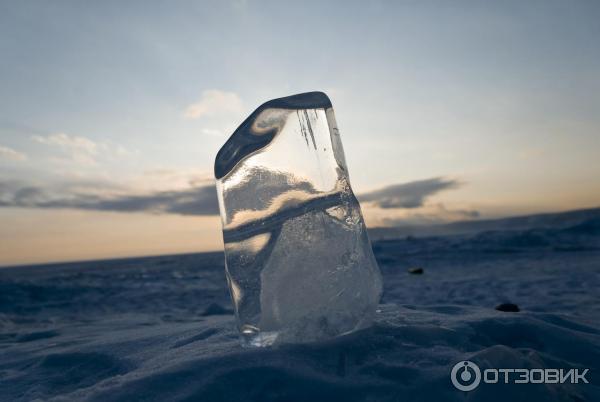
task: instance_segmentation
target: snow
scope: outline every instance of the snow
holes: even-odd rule
[[[447,400],[516,401],[561,401],[600,400],[597,374],[600,367],[599,244],[596,222],[586,225],[557,230],[489,232],[477,235],[387,240],[374,243],[374,251],[384,276],[384,295],[373,327],[325,342],[254,349],[240,347],[220,253],[171,256],[0,269],[0,401],[52,400],[133,401],[137,400],[272,401],[340,400],[347,401]],[[483,384],[467,394],[452,387],[449,373],[454,364],[467,358],[483,368],[590,368],[589,384]],[[503,302],[517,303],[521,312],[500,312],[493,308]],[[408,274],[410,267],[423,267],[423,275]]]

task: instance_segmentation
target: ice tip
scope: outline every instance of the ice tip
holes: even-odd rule
[[[216,180],[220,179],[226,175],[234,168],[236,164],[246,156],[268,145],[273,139],[277,132],[265,134],[258,136],[253,134],[251,130],[252,124],[258,115],[263,111],[267,109],[326,109],[332,107],[330,99],[324,92],[318,91],[312,91],[270,100],[261,105],[245,119],[229,138],[218,152],[215,160],[214,173]]]
[[[330,99],[324,92],[318,91],[313,91],[293,95],[285,97],[273,99],[262,104],[256,111],[261,111],[267,108],[300,109],[323,108],[328,108],[332,106]]]

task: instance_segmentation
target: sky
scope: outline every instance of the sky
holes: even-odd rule
[[[0,265],[215,250],[223,248],[212,172],[215,154],[240,122],[262,103],[270,99],[313,90],[325,91],[331,98],[342,137],[353,188],[359,197],[368,226],[436,223],[595,207],[600,206],[600,7],[595,1],[510,1],[494,2],[372,1],[245,1],[106,1],[100,2],[40,1],[0,2]]]

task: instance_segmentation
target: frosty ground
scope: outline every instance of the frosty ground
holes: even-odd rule
[[[400,239],[374,242],[374,250],[384,276],[385,291],[374,327],[327,342],[260,349],[243,349],[239,345],[223,270],[223,254],[216,253],[158,257],[0,269],[0,400],[120,400],[285,401],[332,400],[349,401],[492,400],[563,401],[600,400],[600,233],[597,219],[565,229],[487,232],[474,235]],[[482,384],[468,394],[454,389],[449,378],[452,365],[467,358],[483,368],[589,368],[588,384]],[[506,302],[518,304],[521,312],[500,312],[493,307]],[[418,276],[407,272],[410,267],[423,267],[424,273]]]

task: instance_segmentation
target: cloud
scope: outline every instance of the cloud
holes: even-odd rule
[[[228,114],[240,114],[244,112],[244,108],[243,103],[239,95],[233,92],[230,92],[218,90],[207,90],[202,92],[201,98],[198,102],[188,105],[184,112],[184,117],[190,119],[196,119],[204,117],[222,116]]]
[[[53,147],[61,151],[64,157],[59,158],[51,158],[55,161],[63,163],[66,162],[86,166],[94,166],[98,164],[98,158],[102,156],[130,157],[138,152],[131,151],[120,145],[107,142],[96,142],[86,137],[66,134],[61,132],[48,135],[47,136],[37,135],[31,137],[36,142]]]
[[[76,185],[61,189],[53,189],[12,181],[0,182],[0,207],[19,207],[49,209],[75,209],[104,211],[129,212],[170,213],[184,215],[215,215],[219,213],[215,186],[213,184],[178,190],[166,191],[157,191],[140,194],[94,194],[77,192]]]
[[[23,161],[27,159],[26,155],[13,149],[12,148],[0,145],[0,158],[3,158],[18,161]]]
[[[443,190],[455,188],[459,187],[461,183],[455,180],[445,179],[440,177],[404,183],[391,185],[378,190],[359,195],[358,196],[359,201],[372,204],[377,207],[386,209],[389,208],[417,208],[423,206],[427,198]]]
[[[0,181],[0,207],[55,208],[126,212],[167,213],[183,215],[219,215],[217,195],[214,182],[196,172],[178,171],[167,169],[161,169],[148,172],[139,180],[153,182],[160,185],[160,189],[144,187],[130,183],[126,186],[104,181],[91,182],[75,181],[68,183],[42,186],[18,181]],[[442,204],[424,204],[427,197],[445,189],[455,188],[461,184],[456,181],[438,178],[393,185],[357,197],[363,202],[368,220],[375,226],[387,226],[399,224],[416,223],[423,224],[476,218],[478,215],[477,211],[465,209],[448,209]],[[270,179],[260,185],[263,194],[278,194],[290,188],[290,179],[276,174],[270,176],[262,174]],[[227,201],[236,210],[264,208],[262,203],[248,204],[254,200],[248,200],[242,205],[236,205],[235,197]],[[296,183],[306,192],[313,192],[311,185],[300,181]],[[246,183],[243,191],[256,192],[257,187]]]
[[[87,138],[79,136],[72,136],[65,133],[57,133],[46,136],[36,135],[32,137],[33,140],[41,144],[48,145],[59,149],[68,156],[69,160],[84,165],[95,165],[96,163],[95,157],[98,154],[99,148],[98,144]]]
[[[475,210],[463,209],[450,209],[441,203],[435,204],[413,209],[406,209],[397,211],[392,215],[385,216],[380,219],[376,226],[394,226],[417,225],[429,225],[468,220],[475,219],[480,216],[479,212]]]
[[[55,145],[65,149],[80,150],[92,154],[96,154],[98,148],[97,144],[88,138],[77,136],[70,136],[65,133],[57,133],[46,136],[46,137],[38,135],[33,136],[33,140],[44,144]]]

